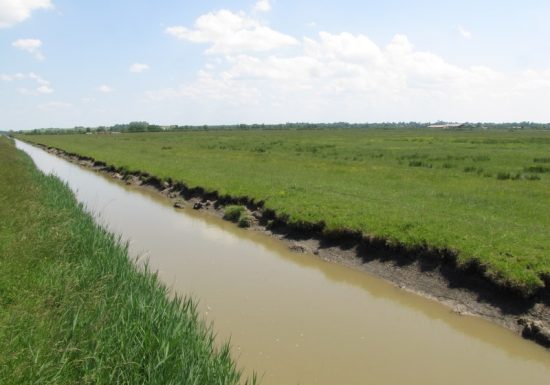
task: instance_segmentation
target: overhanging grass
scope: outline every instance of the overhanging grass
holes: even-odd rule
[[[132,170],[142,170],[159,177],[183,181],[189,186],[200,186],[209,190],[238,197],[245,196],[264,201],[267,207],[297,223],[325,223],[327,232],[349,229],[412,247],[426,245],[457,251],[460,263],[476,261],[487,268],[487,275],[496,282],[517,288],[527,294],[543,286],[543,277],[550,274],[550,198],[550,173],[534,172],[537,164],[544,167],[550,148],[550,133],[533,131],[517,132],[494,131],[448,132],[429,130],[325,130],[321,131],[222,131],[105,135],[57,135],[25,136],[24,139],[63,149]]]
[[[228,344],[216,349],[212,332],[199,320],[193,302],[187,299],[168,299],[166,288],[160,284],[155,275],[148,271],[139,271],[128,258],[126,249],[117,243],[113,237],[97,226],[76,202],[70,190],[55,177],[43,175],[36,170],[28,157],[16,150],[7,139],[0,137],[0,375],[3,384],[238,384],[240,376],[230,356]]]

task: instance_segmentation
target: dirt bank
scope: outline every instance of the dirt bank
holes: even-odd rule
[[[191,208],[220,217],[224,215],[224,205],[239,204],[246,206],[250,217],[250,230],[264,233],[279,239],[294,251],[314,254],[325,260],[337,263],[384,278],[403,289],[434,299],[447,305],[457,313],[480,316],[514,331],[546,347],[550,347],[550,296],[548,288],[533,294],[527,295],[510,287],[502,286],[486,277],[483,266],[475,265],[459,266],[452,250],[433,249],[428,246],[408,249],[401,245],[351,231],[323,232],[324,223],[308,223],[290,224],[288,219],[264,207],[263,202],[244,197],[219,196],[216,192],[209,192],[199,187],[190,188],[181,182],[160,179],[145,172],[129,172],[93,159],[42,146],[47,151],[79,165],[106,174],[127,184],[153,190],[169,199],[175,207],[183,209]]]

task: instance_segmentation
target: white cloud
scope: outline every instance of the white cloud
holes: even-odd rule
[[[53,8],[52,0],[0,0],[0,28],[8,28],[29,18],[34,10],[43,9],[49,9]]]
[[[32,95],[43,94],[50,94],[54,92],[50,82],[38,75],[32,72],[26,74],[22,73],[18,73],[11,75],[4,74],[0,74],[0,80],[6,82],[21,81],[29,83],[30,82],[34,83],[34,89],[29,89],[25,87],[19,87],[18,92],[22,94]]]
[[[181,26],[166,27],[165,32],[181,40],[197,43],[205,43],[211,45],[205,52],[211,54],[233,54],[247,52],[264,52],[299,44],[296,39],[288,35],[276,31],[268,27],[259,21],[249,17],[242,13],[236,13],[226,10],[222,10],[200,16],[195,23],[194,30]]]
[[[450,63],[435,53],[418,50],[405,35],[397,35],[385,46],[377,44],[366,35],[346,33],[334,34],[321,31],[315,38],[303,38],[298,51],[272,53],[268,56],[217,46],[220,40],[210,39],[213,45],[206,50],[216,51],[221,62],[213,66],[207,62],[195,80],[180,87],[149,91],[146,95],[151,102],[186,100],[205,106],[214,102],[218,111],[223,111],[226,116],[238,116],[241,121],[331,121],[436,120],[442,117],[448,120],[550,120],[547,107],[550,103],[550,70],[515,73],[500,72],[484,66],[461,66]],[[202,40],[192,34],[203,29],[185,32],[189,41]],[[515,105],[529,108],[510,108]],[[208,120],[210,116],[206,113],[203,119]]]
[[[349,33],[343,33],[336,35],[325,32],[320,32],[318,41],[304,37],[304,41],[305,55],[327,60],[333,60],[337,58],[341,60],[352,62],[361,62],[365,64],[375,62],[379,64],[382,59],[382,51],[374,42],[364,35],[353,35]]]
[[[133,63],[130,67],[129,71],[133,73],[140,73],[145,71],[149,69],[149,67],[147,64],[139,63]]]
[[[48,85],[41,85],[43,86],[39,86],[36,90],[37,92],[45,94],[49,94],[54,92],[53,88],[52,88]]]
[[[254,7],[254,11],[261,12],[269,12],[271,9],[271,5],[269,0],[258,0]]]
[[[41,60],[45,59],[40,49],[42,45],[42,41],[38,39],[18,39],[12,43],[12,46],[16,48],[27,52],[33,55],[36,59]]]
[[[460,35],[466,39],[471,39],[473,36],[473,34],[468,30],[463,27],[464,26],[458,25],[458,27],[457,28],[460,34]]]
[[[115,90],[111,87],[107,85],[103,84],[98,87],[97,90],[102,93],[110,93],[114,91]]]

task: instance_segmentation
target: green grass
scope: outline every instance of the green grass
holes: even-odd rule
[[[550,146],[550,131],[473,131],[461,132],[429,130],[350,130],[290,131],[221,131],[103,135],[58,135],[24,136],[24,140],[33,141],[91,157],[130,170],[141,170],[162,178],[170,178],[231,196],[246,196],[264,201],[267,207],[297,223],[323,221],[327,232],[345,229],[357,231],[413,247],[425,245],[457,251],[459,263],[476,261],[486,267],[488,277],[498,283],[516,288],[528,294],[544,286],[543,277],[550,274],[550,173],[545,172]]]
[[[250,226],[251,221],[245,207],[238,205],[230,205],[226,207],[225,206],[224,219],[229,220],[237,223],[241,227],[245,228]]]
[[[226,207],[225,206],[224,215],[224,219],[229,220],[235,222],[237,222],[240,218],[245,212],[245,208],[243,206],[237,205],[230,205]]]
[[[193,302],[187,299],[169,299],[167,290],[149,270],[141,271],[129,260],[126,249],[109,234],[94,224],[93,219],[83,211],[68,188],[56,178],[40,174],[27,156],[20,152],[4,137],[0,138],[0,383],[8,384],[238,384],[240,376],[230,356],[228,344],[216,348],[212,331],[199,319]]]

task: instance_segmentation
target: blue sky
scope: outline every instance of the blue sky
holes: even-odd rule
[[[19,129],[108,125],[136,120],[165,124],[277,123],[291,121],[333,122],[418,121],[550,121],[550,3],[546,1],[406,1],[402,0],[329,2],[277,0],[227,1],[114,1],[0,0],[0,129]]]

